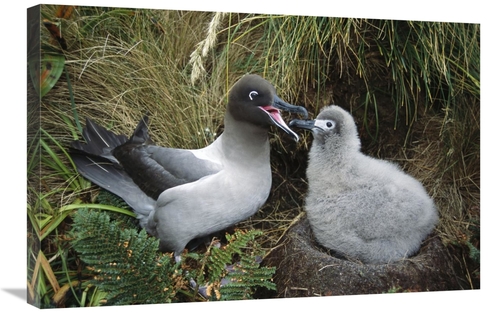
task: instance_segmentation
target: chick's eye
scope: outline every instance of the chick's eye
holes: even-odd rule
[[[258,95],[258,92],[256,91],[251,91],[249,94],[250,101],[251,100],[253,100],[253,96],[254,97]]]
[[[330,128],[333,126],[332,122],[327,122],[326,125],[329,129]]]

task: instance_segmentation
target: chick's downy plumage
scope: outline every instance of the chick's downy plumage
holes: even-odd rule
[[[385,263],[412,256],[419,248],[422,242],[434,228],[438,220],[438,215],[434,202],[429,196],[421,183],[392,163],[365,155],[360,150],[360,142],[353,117],[346,111],[334,104],[323,109],[314,121],[293,120],[290,125],[307,129],[313,132],[314,139],[309,154],[309,161],[307,170],[308,192],[305,202],[305,209],[316,240],[321,245],[347,257],[355,258],[367,263]]]

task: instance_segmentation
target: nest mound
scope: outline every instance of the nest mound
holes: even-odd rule
[[[311,231],[308,220],[304,217],[296,224],[292,226],[275,249],[264,260],[266,266],[275,266],[277,270],[274,278],[277,288],[277,297],[292,297],[369,294],[396,292],[438,291],[463,289],[455,272],[451,255],[444,246],[438,236],[432,235],[425,241],[417,254],[413,257],[388,264],[366,264],[335,257],[316,244]]]

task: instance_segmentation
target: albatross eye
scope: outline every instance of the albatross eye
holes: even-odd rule
[[[258,92],[256,91],[251,91],[249,94],[250,101],[251,100],[253,100],[253,97],[258,95]]]

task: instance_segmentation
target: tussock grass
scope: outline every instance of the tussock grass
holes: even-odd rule
[[[454,135],[450,140],[460,137],[468,141],[460,142],[460,146],[453,142],[436,140],[432,137],[422,138],[411,150],[401,151],[400,158],[394,158],[404,165],[404,169],[416,177],[422,182],[436,202],[440,212],[440,223],[439,228],[441,237],[445,243],[456,243],[461,240],[467,240],[474,235],[465,225],[472,223],[478,224],[478,213],[480,193],[480,171],[478,162],[471,162],[467,159],[476,158],[479,154],[479,131],[468,132],[467,128],[458,125],[467,123],[464,121],[456,121]],[[442,128],[441,119],[434,117],[425,119],[426,132],[432,129],[437,135]],[[470,111],[465,117],[470,121],[477,117],[478,113]]]
[[[468,98],[468,105],[461,110],[445,111],[438,115],[428,116],[415,123],[415,132],[423,133],[410,149],[402,149],[394,160],[401,164],[405,170],[416,177],[422,182],[437,205],[441,219],[436,230],[442,241],[452,252],[457,267],[457,271],[463,274],[471,289],[478,288],[480,271],[479,262],[480,236],[480,150],[479,117],[478,102]]]
[[[146,12],[139,11],[132,17],[126,14],[124,18],[133,23],[128,28],[135,26],[150,31],[134,37],[124,38],[112,33],[97,34],[94,29],[93,36],[86,36],[85,42],[81,41],[76,52],[68,56],[67,67],[72,79],[72,86],[79,115],[82,119],[89,117],[121,133],[130,133],[143,115],[148,113],[151,117],[151,134],[154,140],[166,145],[184,147],[197,147],[206,145],[211,139],[201,135],[207,127],[213,131],[222,120],[224,104],[219,99],[223,96],[215,92],[207,92],[208,84],[192,87],[189,83],[189,75],[181,70],[187,61],[183,47],[196,45],[197,39],[180,31],[179,36],[188,39],[192,38],[194,42],[181,44],[157,31],[149,20]],[[54,102],[48,108],[46,124],[50,126],[50,121],[55,121],[54,126],[60,125],[60,120],[57,116],[65,113],[60,111],[67,99],[63,94],[68,91],[61,89],[62,94],[58,97],[54,93]],[[174,28],[181,18],[175,11],[168,15],[158,13],[156,18],[163,28]],[[108,31],[107,24],[117,25],[115,17],[100,20],[101,29]]]
[[[65,268],[71,280],[75,278],[73,258],[64,258],[53,248],[60,245],[66,254],[70,250],[63,238],[65,228],[57,209],[81,201],[91,201],[98,189],[82,183],[63,152],[69,141],[79,138],[78,124],[90,118],[118,133],[130,134],[144,113],[150,115],[150,135],[157,144],[182,148],[198,148],[208,145],[222,131],[227,91],[240,76],[247,73],[261,74],[276,86],[279,96],[289,102],[305,106],[314,118],[323,106],[334,103],[349,109],[357,119],[366,153],[394,160],[424,184],[439,206],[441,221],[437,231],[444,242],[462,249],[456,261],[474,277],[479,269],[467,256],[469,245],[479,248],[479,90],[479,26],[472,24],[419,22],[277,15],[81,7],[77,7],[70,19],[58,19],[68,47],[63,53],[42,25],[41,32],[42,51],[65,54],[65,71],[56,85],[40,102],[40,125],[48,145],[41,150],[45,158],[32,160],[29,164],[28,205],[60,222],[42,243],[42,249],[56,271]],[[261,229],[263,248],[272,249],[290,226],[303,214],[302,205],[307,186],[305,171],[311,137],[305,134],[298,145],[273,130],[271,137],[272,150],[273,188],[268,202],[255,216],[235,227]],[[45,301],[56,294],[48,281],[42,279],[39,290],[46,290]],[[43,5],[41,17],[53,19],[57,7]],[[33,133],[28,145],[35,149],[39,138]],[[68,282],[68,275],[59,276],[61,286]],[[38,258],[29,256],[32,270]],[[36,110],[29,119],[35,120]]]

